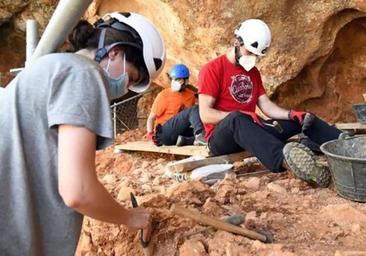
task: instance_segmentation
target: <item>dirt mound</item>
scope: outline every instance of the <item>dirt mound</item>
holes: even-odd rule
[[[155,222],[155,229],[152,239],[155,255],[287,255],[366,255],[366,247],[364,241],[366,234],[366,205],[348,201],[337,196],[333,188],[327,189],[314,188],[295,178],[289,173],[273,174],[267,173],[253,177],[244,177],[236,178],[231,175],[211,186],[197,181],[190,181],[179,183],[164,176],[164,167],[172,157],[164,155],[144,154],[113,154],[113,148],[98,153],[98,174],[101,180],[116,199],[127,207],[131,207],[128,195],[131,190],[135,193],[140,204],[152,211]],[[129,231],[122,226],[108,224],[85,218],[82,234],[77,255],[143,255],[137,234]],[[275,244],[265,244],[220,230],[209,229],[188,219],[172,215],[169,209],[173,203],[184,207],[198,210],[202,213],[219,218],[235,214],[246,214],[246,220],[242,225],[260,232],[267,231],[273,234]],[[133,130],[118,137],[119,142],[142,138],[144,134]],[[236,168],[243,167],[240,163],[236,163]]]

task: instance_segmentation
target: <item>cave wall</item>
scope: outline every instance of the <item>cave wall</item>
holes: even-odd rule
[[[305,66],[297,77],[282,84],[274,94],[273,99],[285,106],[312,111],[332,122],[341,121],[355,121],[351,108],[353,103],[364,101],[361,94],[366,92],[366,18],[360,18],[352,21],[343,27],[338,33],[334,44],[330,52],[326,55]]]
[[[94,0],[85,15],[88,20],[94,21],[105,13],[111,11],[135,11],[147,16],[161,31],[167,46],[167,63],[164,73],[175,63],[180,62],[186,63],[192,71],[192,83],[196,84],[199,70],[207,61],[223,53],[232,43],[234,27],[241,21],[248,18],[260,18],[267,22],[271,28],[273,36],[273,42],[267,56],[259,60],[258,67],[261,71],[267,92],[278,103],[283,106],[309,110],[318,114],[330,121],[346,121],[354,120],[349,108],[352,102],[361,101],[361,92],[366,92],[364,59],[366,55],[364,33],[366,12],[366,0],[281,0],[277,1],[261,0],[153,0],[146,1],[140,0],[123,1],[109,0]],[[11,43],[6,43],[12,35],[24,33],[24,20],[32,16],[38,20],[43,29],[57,1],[47,0],[10,1],[4,0],[0,4],[0,33],[9,35],[0,38],[0,57],[5,56],[6,61],[0,63],[0,73],[10,67],[19,67],[19,60],[24,61],[24,51],[15,56],[4,53],[7,48],[12,50]],[[166,75],[161,75],[156,82],[162,86],[168,86]],[[6,26],[10,26],[14,30],[6,30]]]
[[[10,75],[9,70],[13,68],[19,68],[24,66],[25,58],[25,49],[26,45],[25,40],[25,35],[26,19],[36,19],[39,25],[39,32],[42,33],[52,14],[58,1],[54,0],[1,0],[0,3],[0,86],[5,86],[12,78]]]

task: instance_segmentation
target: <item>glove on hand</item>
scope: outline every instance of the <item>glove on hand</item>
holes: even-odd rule
[[[307,112],[296,111],[294,110],[290,110],[288,113],[288,118],[291,120],[299,122],[301,125],[303,122],[304,118],[307,113]]]
[[[264,127],[264,125],[260,120],[257,115],[253,112],[245,111],[239,111],[242,113],[246,115],[248,115],[253,119],[254,123],[256,123],[262,127]]]
[[[146,136],[148,140],[153,141],[154,134],[153,130],[152,132],[147,133]]]
[[[302,132],[304,132],[310,128],[314,122],[315,118],[316,118],[314,114],[310,113],[306,113],[304,116],[304,118],[302,124]]]
[[[150,132],[146,134],[147,139],[151,141],[156,145],[158,145],[158,144],[155,133],[154,131]]]

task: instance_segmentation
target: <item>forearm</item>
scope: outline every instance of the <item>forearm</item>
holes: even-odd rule
[[[227,116],[231,113],[229,112],[221,111],[214,108],[215,104],[216,98],[210,95],[203,94],[199,94],[199,113],[201,120],[203,123],[212,124],[217,124]]]
[[[147,124],[146,129],[147,127],[147,133],[149,133],[153,131],[154,129],[154,127],[155,117],[154,117],[150,114],[148,118],[147,119]]]
[[[272,106],[268,107],[264,110],[262,110],[267,116],[273,119],[278,119],[287,120],[288,118],[288,114],[289,110],[287,110],[278,106],[274,104]]]
[[[207,109],[200,110],[200,117],[203,123],[213,124],[217,124],[218,123],[222,120],[228,115],[231,113],[229,112],[228,112],[217,110],[213,108],[205,108]]]
[[[287,120],[288,118],[288,116],[289,110],[282,108],[277,105],[270,100],[267,95],[263,95],[259,97],[258,104],[259,107],[264,114],[273,119],[278,119]]]
[[[97,178],[95,167],[95,159],[96,135],[85,128],[66,125],[61,125],[59,128],[58,184],[58,191],[66,206],[70,207],[83,214],[102,221],[120,224],[125,224],[129,218],[128,211],[114,200]]]
[[[75,204],[73,208],[80,213],[101,221],[117,224],[122,224],[126,225],[129,217],[128,210],[121,205],[112,197],[101,183],[96,179],[93,181],[89,181],[84,187],[81,198],[79,199],[77,204]]]

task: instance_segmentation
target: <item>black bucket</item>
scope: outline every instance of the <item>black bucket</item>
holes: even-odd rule
[[[357,120],[359,123],[366,124],[366,103],[357,103],[352,105],[352,108]]]
[[[351,138],[334,140],[324,143],[321,147],[322,152],[326,155],[335,185],[338,194],[343,197],[355,201],[362,202],[366,202],[366,136],[356,136]]]

